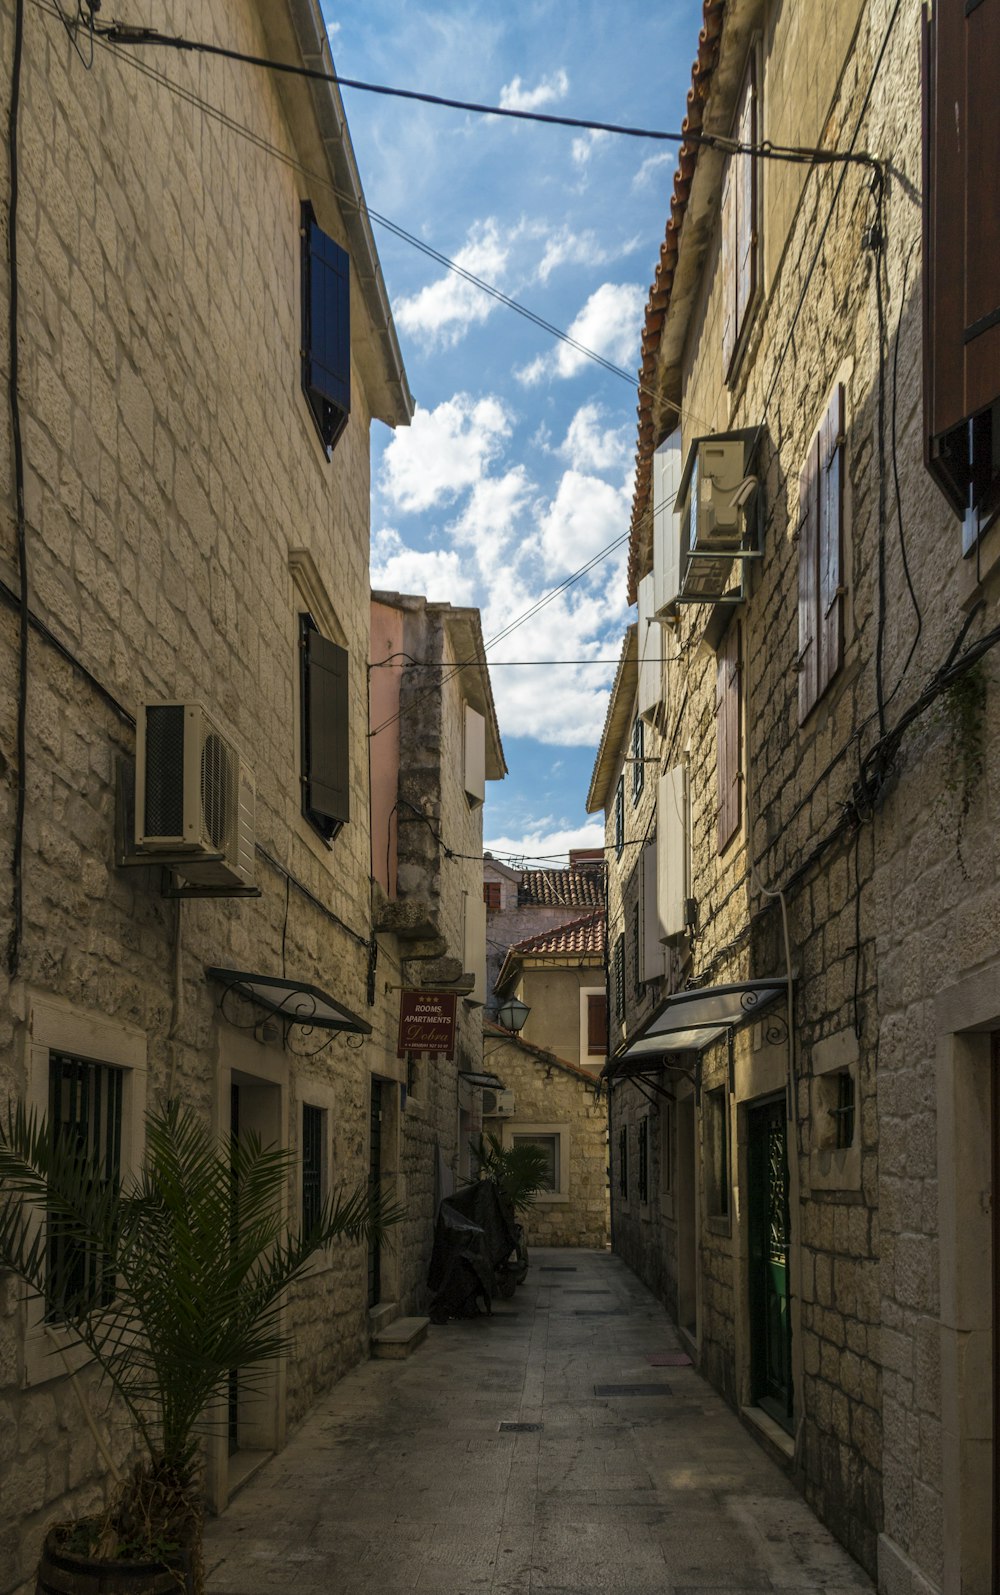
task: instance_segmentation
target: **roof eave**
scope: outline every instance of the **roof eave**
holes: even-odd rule
[[[620,758],[623,731],[627,725],[638,682],[638,624],[632,623],[626,630],[621,656],[612,689],[586,803],[587,813],[594,813],[604,809]]]

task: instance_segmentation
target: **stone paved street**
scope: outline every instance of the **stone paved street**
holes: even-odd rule
[[[608,1252],[534,1251],[527,1283],[490,1318],[431,1328],[429,1340],[409,1360],[370,1362],[343,1378],[283,1451],[208,1528],[206,1551],[210,1595],[362,1595],[417,1591],[432,1595],[521,1595],[580,1595],[612,1591],[685,1595],[772,1590],[850,1595],[873,1587],[719,1398],[690,1366],[651,1366],[649,1355],[679,1354],[678,1342],[662,1309],[622,1263]],[[500,1432],[507,1422],[538,1424],[533,1432]],[[594,1391],[606,1386],[644,1387],[640,1393]]]

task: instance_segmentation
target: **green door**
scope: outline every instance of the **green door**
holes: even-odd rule
[[[782,1097],[748,1111],[748,1174],[749,1288],[752,1400],[790,1431],[792,1427],[791,1332],[788,1286],[789,1217],[785,1101]]]

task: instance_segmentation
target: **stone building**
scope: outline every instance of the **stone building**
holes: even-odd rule
[[[253,1130],[299,1153],[287,1207],[293,1221],[331,1184],[384,1175],[417,1215],[391,1257],[345,1246],[324,1259],[290,1298],[285,1322],[295,1350],[253,1391],[235,1383],[226,1415],[206,1440],[207,1494],[217,1510],[340,1373],[364,1354],[382,1316],[419,1305],[419,1223],[432,1209],[435,1156],[457,1158],[456,1066],[417,1110],[396,1045],[400,967],[414,948],[373,917],[369,761],[369,438],[371,423],[407,424],[412,407],[338,90],[212,57],[96,50],[90,72],[58,15],[5,0],[0,5],[1,111],[8,126],[16,16],[23,14],[15,215],[4,183],[4,230],[17,242],[17,336],[3,347],[4,376],[16,354],[15,405],[0,446],[0,633],[3,853],[15,881],[1,909],[5,961],[0,980],[0,1091],[71,1118],[81,1134],[120,1136],[123,1174],[141,1157],[144,1109],[180,1097],[225,1137]],[[83,1398],[120,1459],[131,1443],[121,1414],[83,1366],[71,1386],[42,1305],[0,1280],[0,1591],[27,1589],[46,1524],[95,1507],[106,1488],[105,1470],[77,1404]],[[249,54],[333,69],[317,0],[228,0],[210,9],[181,0],[169,17],[176,31]],[[481,970],[484,954],[457,924],[463,892],[481,905],[478,862],[439,892],[441,957]],[[447,771],[427,815],[475,855],[480,821]],[[446,700],[449,718],[489,697],[477,672]],[[308,1027],[312,987],[331,999],[339,1030]],[[462,1010],[461,1061],[474,1064],[481,1048],[471,1008]],[[429,758],[451,758],[460,730],[450,719]],[[103,1120],[83,1125],[80,1102],[102,1088]],[[5,271],[1,293],[6,327],[13,280]]]
[[[605,987],[605,925],[603,909],[536,934],[510,945],[496,984],[497,997],[504,1003],[513,996],[530,1010],[520,1033],[527,1042],[559,1054],[594,1076],[600,1073],[607,1055],[607,1013]]]
[[[483,895],[487,910],[487,988],[490,1007],[495,1008],[497,979],[510,945],[534,934],[604,908],[603,854],[599,850],[577,849],[569,852],[568,867],[527,868],[515,869],[487,853],[483,865]]]
[[[669,220],[645,317],[629,596],[639,607],[613,692],[589,799],[608,819],[613,1241],[668,1302],[698,1363],[788,1466],[817,1510],[890,1595],[996,1588],[998,1389],[996,1164],[1000,949],[997,780],[1000,734],[994,655],[1000,590],[997,451],[1000,377],[992,189],[981,177],[1000,157],[991,85],[1000,61],[1000,6],[923,8],[917,1],[706,0]],[[630,773],[647,757],[646,787],[633,803]]]
[[[605,1247],[608,1237],[607,1152],[607,1117],[594,1074],[543,1046],[535,1045],[487,1020],[484,1026],[484,1067],[497,1076],[506,1090],[484,1097],[483,1128],[509,1147],[524,1142],[540,1147],[549,1159],[548,1187],[536,1196],[524,1221],[529,1246]]]

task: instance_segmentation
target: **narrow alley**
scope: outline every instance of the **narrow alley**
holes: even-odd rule
[[[492,1317],[431,1328],[428,1341],[408,1360],[364,1363],[340,1381],[288,1445],[205,1531],[209,1595],[256,1595],[293,1589],[296,1595],[393,1595],[397,1592],[577,1595],[613,1591],[684,1595],[773,1590],[843,1595],[873,1587],[719,1397],[688,1364],[664,1311],[624,1264],[608,1251],[534,1251],[528,1279],[511,1302],[497,1302]]]

